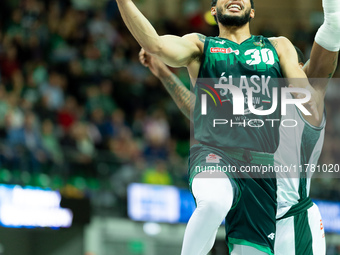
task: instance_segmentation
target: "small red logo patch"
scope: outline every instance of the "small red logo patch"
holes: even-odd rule
[[[215,48],[210,48],[210,52],[213,53],[222,53],[227,54],[236,53],[234,54],[239,55],[239,50],[233,50],[233,49],[229,47],[230,48],[225,48],[213,47]]]
[[[216,155],[212,153],[210,153],[206,158],[206,163],[220,163],[220,161],[221,157]]]

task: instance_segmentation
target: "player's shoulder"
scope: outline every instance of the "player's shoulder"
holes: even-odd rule
[[[198,46],[201,51],[203,51],[204,45],[207,37],[205,35],[198,33],[189,33],[191,34],[187,34],[182,37],[185,38],[185,39],[190,41],[194,43]]]
[[[273,46],[280,55],[280,52],[284,52],[288,51],[294,47],[290,40],[287,38],[283,36],[278,36],[280,37],[269,37],[268,39]]]
[[[198,33],[189,33],[191,34],[187,34],[182,37],[190,41],[197,43],[203,43],[204,45],[206,38],[206,36],[202,34]]]
[[[283,47],[287,46],[292,45],[291,41],[287,38],[283,36],[278,36],[280,37],[269,37],[268,40],[272,43],[275,48],[277,48],[279,46],[285,46]]]

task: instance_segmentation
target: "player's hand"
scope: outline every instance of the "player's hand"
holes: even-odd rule
[[[164,75],[169,73],[170,71],[166,65],[160,60],[156,57],[148,53],[142,48],[140,52],[139,53],[139,59],[142,65],[149,68],[150,70],[155,76],[159,78]]]
[[[316,96],[318,96],[313,92],[311,92],[311,97],[309,101],[303,104],[302,104],[311,114],[312,118],[314,118],[318,123],[320,120],[320,115],[318,109],[318,105]],[[297,93],[291,92],[292,96],[297,99],[302,99],[306,97],[306,94],[302,93]],[[290,88],[294,88],[294,86],[292,85],[287,86]]]

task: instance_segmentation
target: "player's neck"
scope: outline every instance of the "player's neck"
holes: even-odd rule
[[[239,44],[248,39],[251,35],[249,25],[249,23],[241,27],[231,27],[219,26],[220,31],[219,36],[219,37],[228,39],[229,40]]]

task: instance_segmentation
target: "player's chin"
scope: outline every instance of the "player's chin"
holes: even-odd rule
[[[242,12],[230,12],[226,13],[226,16],[233,17],[240,17],[240,18],[245,14]]]

